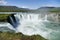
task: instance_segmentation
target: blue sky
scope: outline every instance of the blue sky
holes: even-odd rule
[[[25,8],[29,8],[34,9],[45,6],[51,6],[60,7],[60,0],[0,0],[0,4],[3,5],[9,5],[21,7]],[[2,2],[1,3],[1,1],[2,1]]]

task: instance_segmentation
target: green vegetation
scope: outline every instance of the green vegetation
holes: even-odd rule
[[[12,14],[0,14],[0,22],[6,22],[7,21],[7,17],[11,15]]]
[[[32,13],[39,12],[44,12],[42,11],[46,12],[44,11],[53,12],[60,12],[60,7],[41,7],[37,9],[33,10],[33,9],[24,8],[20,8],[15,6],[0,6],[0,12],[28,12]]]
[[[53,8],[55,9],[51,9],[50,12],[56,13],[60,13],[60,8]]]
[[[4,32],[0,32],[0,40],[46,40],[46,39],[38,35],[29,36],[25,35],[24,35],[21,33],[16,33]]]
[[[0,6],[0,12],[26,12],[31,11],[29,9],[25,8],[21,8],[14,6]]]
[[[56,13],[60,13],[60,7],[57,7],[50,9],[50,12]]]

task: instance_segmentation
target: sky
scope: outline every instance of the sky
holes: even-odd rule
[[[44,6],[53,7],[51,6],[56,7],[60,7],[60,0],[0,0],[0,5],[8,5],[20,7],[25,8],[35,9],[41,7],[46,7]]]

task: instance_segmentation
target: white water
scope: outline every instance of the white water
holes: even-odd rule
[[[4,23],[5,22],[0,22],[0,27],[7,27],[13,30],[15,30],[12,26],[12,25],[6,22]]]
[[[47,15],[47,14],[27,14],[27,13],[18,13],[15,16],[17,21],[17,17],[20,20],[18,22],[19,22],[18,27],[16,29],[17,32],[22,32],[23,34],[25,34],[25,35],[30,35],[31,36],[31,35],[37,35],[37,34],[40,35],[45,38],[49,40],[60,40],[60,23],[57,23],[53,21],[49,21],[53,19],[55,20],[54,18],[55,18],[55,16],[53,16],[52,14],[50,15],[51,14]],[[0,27],[4,26],[3,27],[6,27],[6,26],[9,27],[10,29],[14,29],[15,30],[12,26],[12,25],[10,25],[9,23],[4,23],[4,24],[2,23],[0,24]],[[56,17],[57,18],[57,16]],[[49,19],[49,18],[51,18]],[[51,16],[51,17],[50,16]],[[48,18],[49,17],[49,18]],[[12,19],[11,19],[12,20]],[[58,20],[58,19],[57,19]]]
[[[58,39],[58,37],[60,37],[60,36],[58,36],[58,34],[60,33],[60,30],[59,30],[60,27],[58,26],[57,22],[56,24],[55,23],[52,23],[51,22],[47,20],[48,15],[44,14],[44,16],[41,16],[41,14],[17,14],[15,16],[18,17],[18,18],[20,20],[19,23],[20,23],[19,26],[16,28],[18,32],[22,32],[23,34],[25,34],[25,35],[37,35],[37,34],[43,36],[45,38],[50,40],[59,40],[60,38]],[[55,35],[56,35],[56,38],[55,38]],[[54,25],[56,25],[55,27]],[[57,35],[56,35],[57,34]]]

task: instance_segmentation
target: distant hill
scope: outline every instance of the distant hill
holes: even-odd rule
[[[38,7],[38,11],[40,9],[52,9],[56,7],[41,7],[39,9]]]
[[[38,12],[60,12],[60,7],[41,7],[35,10]]]
[[[26,8],[21,8],[14,6],[0,6],[0,12],[30,12],[34,13],[39,12],[60,12],[60,7],[41,7],[37,9],[34,10]]]
[[[0,12],[26,12],[31,11],[29,9],[25,8],[21,8],[14,6],[0,6]]]
[[[60,14],[60,7],[55,7],[55,8],[50,10],[50,12],[59,12]]]

